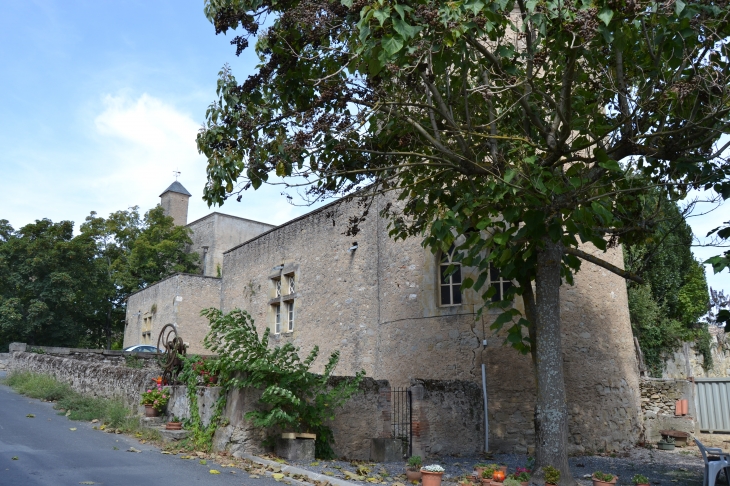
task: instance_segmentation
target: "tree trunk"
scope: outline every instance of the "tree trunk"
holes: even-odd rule
[[[545,248],[540,250],[537,256],[535,324],[537,395],[535,414],[536,449],[536,471],[545,466],[551,465],[561,471],[560,486],[577,485],[570,472],[567,457],[568,418],[563,368],[563,359],[561,341],[561,328],[559,292],[562,245],[545,238]],[[539,471],[538,476],[543,476]]]

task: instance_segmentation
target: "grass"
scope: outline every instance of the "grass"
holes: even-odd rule
[[[68,384],[62,383],[50,376],[28,372],[21,372],[13,371],[5,378],[4,383],[19,393],[32,398],[55,402],[54,409],[63,410],[62,414],[69,413],[68,417],[72,420],[89,421],[96,419],[107,429],[114,429],[124,433],[130,433],[139,438],[152,441],[160,438],[158,431],[141,427],[138,419],[131,410],[126,407],[120,399],[110,399],[87,396],[73,390]]]

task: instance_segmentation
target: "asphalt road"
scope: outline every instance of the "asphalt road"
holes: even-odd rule
[[[161,454],[160,450],[147,444],[142,444],[130,437],[93,430],[91,423],[72,421],[57,413],[49,403],[21,396],[8,387],[0,384],[0,485],[35,486],[67,486],[85,484],[112,486],[154,486],[219,485],[282,486],[271,478],[250,479],[245,471],[233,468],[224,468],[209,461],[206,466],[199,464],[198,460],[181,460],[178,456]],[[138,449],[141,453],[127,452],[130,447]],[[219,475],[210,474],[211,468],[220,471]],[[34,414],[36,418],[27,418],[27,414]]]

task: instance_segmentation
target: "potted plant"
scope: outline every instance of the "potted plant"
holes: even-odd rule
[[[649,486],[649,480],[646,476],[639,474],[637,474],[633,476],[632,480],[635,486]]]
[[[170,421],[166,423],[166,430],[181,430],[182,428],[182,421],[177,417],[175,416],[174,415]]]
[[[412,456],[407,460],[406,471],[406,476],[409,482],[420,481],[422,476],[421,469],[422,465],[422,461],[421,456]]]
[[[150,417],[157,417],[165,408],[170,397],[169,392],[163,389],[161,385],[158,384],[157,386],[146,390],[141,396],[141,404],[145,405],[145,416]]]
[[[473,482],[470,480],[468,476],[466,476],[459,479],[458,484],[460,486],[473,486]]]
[[[199,381],[204,386],[214,386],[217,384],[219,371],[219,361],[215,358],[209,358],[201,357],[192,364],[192,369],[199,377]]]
[[[592,476],[593,486],[608,486],[616,484],[617,480],[617,476],[615,476],[609,473],[603,473],[600,471],[595,471]]]
[[[559,483],[560,479],[560,471],[552,466],[544,466],[543,470],[545,477],[545,482],[546,486],[548,485],[555,486]]]
[[[496,484],[494,483],[500,484],[505,480],[506,476],[505,472],[500,468],[494,471],[492,477],[492,484]]]
[[[658,449],[662,450],[666,450],[669,451],[674,450],[675,446],[675,439],[672,437],[665,436],[662,440],[660,440],[657,444]]]
[[[531,476],[527,468],[517,467],[516,472],[510,475],[509,478],[513,479],[519,482],[523,486],[527,486]]]
[[[485,463],[478,463],[474,465],[474,468],[476,472],[476,478],[480,480],[481,480],[482,476],[481,477],[482,472],[485,468],[489,467],[489,464]]]
[[[481,481],[483,486],[491,486],[492,478],[495,471],[494,467],[491,465],[487,465],[482,468],[480,478],[481,476]]]
[[[429,465],[421,468],[422,478],[422,486],[440,486],[445,469],[439,465],[435,464],[433,465]]]
[[[513,477],[509,477],[504,480],[503,486],[521,486],[521,482],[516,479],[512,478]]]

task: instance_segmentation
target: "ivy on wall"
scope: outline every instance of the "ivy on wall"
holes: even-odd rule
[[[223,387],[222,398],[231,389],[253,388],[263,390],[260,400],[261,409],[247,412],[245,417],[257,427],[264,428],[275,434],[284,431],[316,433],[315,452],[317,457],[325,459],[335,457],[332,448],[333,432],[325,423],[334,418],[334,412],[357,392],[365,371],[358,372],[355,377],[339,381],[334,385],[330,385],[330,379],[339,361],[339,352],[335,351],[329,357],[322,374],[314,374],[310,370],[320,352],[316,345],[303,360],[299,357],[298,349],[290,343],[279,346],[269,347],[270,329],[266,328],[260,336],[248,312],[236,309],[226,314],[215,308],[203,309],[200,314],[210,319],[210,330],[204,340],[205,347],[218,355],[216,369],[219,374],[219,384]],[[206,431],[200,435],[207,445],[208,433],[211,441],[213,432]],[[191,400],[191,411],[197,412],[197,403]],[[218,422],[224,402],[214,417]],[[191,424],[199,428],[203,426]]]

